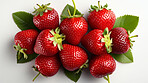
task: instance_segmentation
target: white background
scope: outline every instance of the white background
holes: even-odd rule
[[[41,4],[52,3],[51,6],[57,10],[59,14],[60,15],[62,11],[66,4],[71,4],[72,6],[72,1],[70,0],[0,0],[0,52],[0,83],[33,83],[32,80],[37,73],[37,72],[33,71],[31,67],[34,65],[34,60],[28,63],[22,64],[17,64],[16,59],[16,52],[13,48],[14,42],[14,37],[16,33],[20,31],[17,27],[13,21],[12,16],[13,11],[14,12],[21,11],[31,12],[30,13],[35,10],[33,8],[37,3]],[[101,0],[101,4],[103,4],[108,3],[109,7],[107,8],[111,8],[113,10],[117,17],[121,16],[125,14],[129,14],[139,16],[139,24],[137,28],[132,34],[133,35],[139,34],[139,37],[134,39],[137,41],[134,44],[133,51],[132,49],[134,59],[134,63],[128,64],[122,64],[117,62],[117,67],[115,71],[111,76],[110,74],[110,79],[111,83],[148,83],[147,74],[148,76],[148,53],[147,55],[148,49],[148,43],[147,45],[148,39],[148,24],[147,26],[148,19],[147,0]],[[40,75],[35,81],[34,83],[75,83],[70,80],[64,75],[63,70],[60,70],[55,76],[48,78],[44,77]],[[75,0],[76,5],[78,10],[80,11],[84,14],[85,18],[87,18],[89,9],[91,4],[96,5],[98,0]],[[95,78],[91,76],[88,70],[85,70],[82,75],[78,82],[79,83],[108,83],[102,78]]]

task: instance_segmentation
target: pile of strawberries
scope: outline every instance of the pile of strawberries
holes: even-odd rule
[[[110,53],[118,54],[122,54],[127,52],[132,45],[132,41],[129,37],[129,32],[125,29],[121,27],[119,27],[113,28],[114,25],[116,20],[116,16],[115,16],[114,12],[109,9],[107,9],[107,5],[103,6],[91,6],[91,9],[87,19],[88,21],[84,18],[82,14],[77,14],[77,10],[75,5],[74,0],[72,0],[74,5],[73,11],[67,10],[68,14],[69,15],[60,15],[62,20],[59,26],[59,16],[57,12],[54,8],[49,7],[47,6],[51,4],[40,5],[36,4],[40,7],[37,9],[35,8],[33,20],[34,25],[39,29],[38,31],[34,29],[30,29],[21,31],[16,34],[14,39],[15,43],[14,47],[17,51],[17,56],[19,60],[23,55],[23,59],[28,59],[28,55],[30,56],[34,53],[38,54],[37,58],[35,60],[35,66],[33,66],[34,69],[40,73],[32,80],[35,80],[38,75],[41,74],[48,77],[52,76],[56,74],[60,68],[61,64],[64,68],[65,69],[69,71],[76,71],[75,75],[76,74],[80,72],[85,68],[88,68],[93,77],[99,78],[103,77],[110,83],[109,79],[109,75],[113,73],[114,72],[116,67],[116,63],[112,56],[111,57]],[[88,30],[88,23],[90,26],[91,30]],[[88,51],[91,55],[92,56],[88,56]]]

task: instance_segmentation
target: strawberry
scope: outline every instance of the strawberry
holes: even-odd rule
[[[108,33],[108,29],[106,28],[104,32],[102,30],[96,29],[95,29],[91,31],[86,35],[82,38],[81,43],[87,50],[93,54],[98,55],[104,54],[108,52],[109,54],[111,51],[111,46],[112,40],[110,40],[110,33]]]
[[[80,42],[82,37],[84,36],[88,29],[88,25],[87,22],[84,17],[81,16],[83,15],[75,15],[76,11],[76,9],[74,1],[73,0],[74,8],[74,12],[72,17],[71,14],[69,10],[68,10],[70,15],[66,17],[67,16],[63,16],[66,18],[61,22],[60,27],[61,31],[65,36],[66,34],[66,39],[65,40],[71,44],[76,45],[78,45]]]
[[[37,78],[40,73],[45,76],[48,77],[50,77],[54,75],[58,72],[59,69],[61,64],[60,65],[59,57],[58,59],[57,55],[50,57],[52,56],[48,56],[40,55],[35,59],[35,67],[33,66],[34,69],[39,72],[37,76],[33,79],[33,81]]]
[[[86,61],[87,63],[87,57],[88,59],[87,53],[81,48],[77,46],[75,46],[68,44],[63,44],[63,51],[62,49],[59,53],[60,59],[62,63],[64,68],[70,71],[72,71],[76,70],[80,68],[82,68],[83,64],[85,64]]]
[[[74,45],[78,45],[79,44],[81,39],[86,32],[87,32],[88,26],[86,20],[82,17],[75,17],[73,18],[67,18],[62,21],[60,25],[61,32],[65,35],[66,35],[66,41]]]
[[[55,31],[48,29],[43,30],[38,36],[35,44],[34,49],[35,53],[47,56],[51,56],[55,55],[58,51],[62,49],[62,41],[65,39],[63,39],[65,36],[61,34],[62,35],[59,35],[60,29],[58,28],[56,28]]]
[[[129,38],[136,37],[137,37],[137,35],[130,37],[129,36],[130,33],[126,31],[127,30],[121,27],[118,27],[111,30],[111,35],[110,36],[113,40],[112,53],[118,54],[122,54],[127,52],[128,51],[130,47],[132,47],[133,44],[131,43],[135,41],[131,41],[131,39]]]
[[[109,76],[109,75],[113,73],[116,67],[116,65],[115,61],[112,57],[112,56],[108,54],[103,54],[105,55],[95,56],[90,60],[89,67],[90,72],[94,77],[99,78],[103,77],[109,81]],[[108,78],[104,77],[107,76]],[[107,82],[109,83],[111,82]]]
[[[91,7],[92,11],[91,9],[90,13],[88,17],[88,22],[90,26],[92,29],[96,29],[105,30],[105,28],[108,28],[110,31],[113,27],[116,19],[115,13],[114,15],[114,12],[109,9],[109,10],[106,9],[108,5],[106,3],[106,5],[102,7],[102,5],[100,8],[100,2],[98,0],[98,5],[99,7],[95,6],[90,5],[92,6]]]
[[[28,30],[21,31],[16,34],[14,40],[15,44],[14,47],[18,52],[18,56],[17,54],[19,60],[21,57],[21,52],[23,54],[25,59],[29,58],[28,57],[27,54],[33,54],[34,52],[34,50],[33,50],[36,39],[38,35],[38,32],[36,30],[32,29],[28,29]]]
[[[54,29],[58,27],[59,25],[59,16],[56,10],[50,7],[46,7],[51,4],[50,3],[43,5],[42,3],[41,7],[39,4],[37,4],[39,7],[37,10],[36,7],[34,13],[36,13],[33,18],[33,22],[36,27],[41,30],[48,29]]]

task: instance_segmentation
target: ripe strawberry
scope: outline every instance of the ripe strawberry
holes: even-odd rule
[[[91,9],[90,13],[88,17],[88,22],[90,26],[92,29],[96,29],[105,30],[105,28],[108,28],[110,31],[113,27],[116,19],[116,17],[113,11],[109,10],[106,9],[108,5],[107,4],[103,7],[101,6],[100,8],[100,2],[98,2],[99,7],[95,6],[90,5],[92,6],[91,7],[92,11]]]
[[[61,32],[65,35],[66,35],[66,41],[74,45],[78,45],[79,44],[81,39],[86,32],[87,32],[88,26],[86,20],[82,17],[75,17],[73,18],[67,18],[62,21],[60,25]]]
[[[35,52],[33,50],[36,39],[38,35],[38,32],[36,30],[32,29],[28,29],[28,30],[21,31],[16,34],[14,40],[15,44],[14,47],[18,52],[18,56],[17,54],[19,60],[21,58],[21,54],[20,56],[21,52],[23,54],[25,59],[29,58],[28,57],[27,54],[32,54]]]
[[[112,57],[112,56],[108,54],[103,54],[105,55],[95,56],[90,60],[89,67],[90,72],[94,77],[99,78],[106,76],[107,76],[113,73],[116,67],[116,65],[115,61]]]
[[[107,29],[103,32],[104,31],[97,29],[95,29],[91,31],[86,35],[82,38],[81,43],[88,51],[96,55],[99,55],[104,54],[108,52],[109,54],[111,51],[111,46],[112,40],[110,40],[110,34],[108,34],[108,29]]]
[[[38,35],[34,48],[35,53],[48,56],[52,56],[56,54],[58,51],[62,49],[62,41],[65,39],[62,39],[66,36],[60,35],[59,36],[60,29],[58,28],[56,28],[55,32],[52,30],[48,29],[44,30]]]
[[[57,11],[54,9],[46,6],[50,5],[50,2],[49,4],[48,4],[43,5],[42,3],[41,7],[38,3],[37,5],[40,7],[38,9],[34,9],[36,10],[33,12],[37,14],[33,17],[33,22],[36,27],[41,30],[48,29],[54,29],[58,27],[59,25],[59,17]]]
[[[129,38],[136,37],[137,37],[137,35],[130,37],[129,36],[130,33],[127,32],[126,29],[125,29],[121,27],[118,27],[111,30],[111,35],[110,36],[113,40],[112,53],[118,54],[122,54],[127,52],[128,51],[130,47],[132,47],[133,44],[131,43],[135,41],[131,41],[131,39]]]
[[[51,57],[49,56],[39,55],[36,59],[35,61],[35,65],[34,69],[40,73],[33,79],[33,82],[41,72],[42,76],[43,75],[47,77],[49,77],[55,75],[58,71],[60,67],[60,65],[61,65],[58,57],[57,56],[57,55]]]
[[[70,70],[68,71],[73,71],[78,69],[86,62],[88,57],[86,52],[81,48],[77,46],[75,46],[68,44],[63,44],[63,51],[62,49],[59,53],[60,59],[65,69]]]
[[[81,16],[83,15],[75,15],[76,11],[75,4],[73,0],[74,7],[74,9],[75,7],[74,12],[72,17],[70,11],[69,12],[70,15],[66,17],[67,18],[63,20],[60,25],[61,32],[65,35],[66,35],[66,39],[65,40],[71,44],[76,45],[78,45],[80,43],[81,39],[85,33],[86,33],[88,29],[88,25],[86,20],[84,20],[86,19]]]

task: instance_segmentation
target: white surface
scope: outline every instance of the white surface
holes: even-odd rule
[[[12,48],[13,44],[14,44],[13,39],[15,35],[19,30],[13,21],[12,17],[12,13],[18,11],[22,11],[31,12],[35,9],[32,8],[38,3],[41,4],[52,3],[51,6],[57,10],[59,14],[60,14],[67,3],[72,5],[72,1],[70,0],[0,0],[1,1],[0,6],[0,54],[0,83],[33,83],[32,80],[37,73],[37,72],[33,71],[31,67],[34,65],[34,60],[28,63],[24,64],[17,64],[16,59],[16,51]],[[117,62],[117,67],[115,72],[111,75],[110,74],[110,79],[111,83],[148,83],[147,77],[148,73],[148,59],[147,50],[148,44],[147,46],[148,38],[148,33],[147,35],[148,30],[147,25],[148,17],[147,4],[146,0],[101,0],[101,4],[103,4],[108,3],[109,7],[110,8],[114,11],[117,17],[121,16],[125,14],[130,14],[135,15],[140,17],[139,24],[137,28],[132,34],[133,35],[137,34],[140,36],[137,38],[135,38],[136,42],[134,44],[133,50],[132,50],[134,58],[134,63],[128,64],[122,64]],[[40,75],[35,81],[34,83],[74,83],[65,76],[62,70],[60,70],[55,76],[48,78],[46,78]],[[96,5],[98,0],[75,0],[76,5],[79,10],[84,14],[85,14],[85,19],[88,14],[88,10],[89,10],[91,4]],[[91,76],[87,69],[85,70],[82,75],[78,82],[79,83],[108,83],[102,78],[98,79]]]

